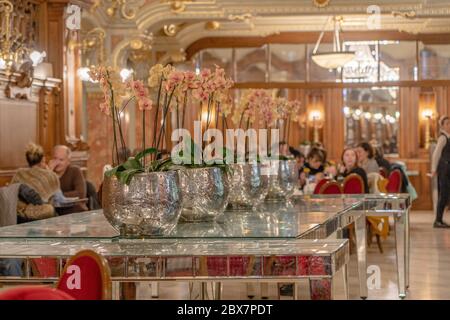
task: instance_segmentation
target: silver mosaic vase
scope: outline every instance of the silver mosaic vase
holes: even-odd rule
[[[297,164],[295,160],[273,160],[267,165],[271,167],[264,171],[270,175],[268,177],[269,181],[269,189],[265,201],[282,201],[287,199],[294,193],[295,189],[298,185],[299,172]]]
[[[250,210],[257,207],[264,200],[268,190],[268,175],[261,175],[261,164],[254,162],[256,163],[234,164],[230,165],[231,172],[230,177],[230,192],[228,202],[228,210]]]
[[[103,213],[112,226],[120,232],[121,236],[130,237],[160,236],[169,234],[177,225],[182,209],[182,193],[180,188],[178,172],[174,171],[160,172],[138,174],[133,177],[129,185],[125,185],[119,182],[116,177],[104,177],[102,196]]]
[[[187,222],[199,222],[214,221],[223,214],[228,202],[229,187],[227,175],[223,169],[218,167],[208,167],[204,168],[198,168],[182,170],[179,171],[183,198],[183,208],[180,221]]]

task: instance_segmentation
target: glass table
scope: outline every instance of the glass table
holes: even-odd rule
[[[39,251],[49,242],[53,246],[61,246],[69,251],[71,242],[76,249],[85,244],[87,246],[98,244],[104,245],[114,243],[122,244],[126,243],[144,247],[152,241],[174,241],[182,244],[195,240],[209,241],[213,247],[218,241],[233,241],[237,244],[249,241],[261,244],[276,243],[280,241],[297,241],[311,239],[324,239],[331,242],[330,236],[341,238],[341,229],[354,222],[356,239],[360,293],[361,298],[367,298],[366,269],[366,215],[393,216],[395,223],[399,292],[399,296],[404,298],[409,280],[409,220],[408,215],[410,206],[409,195],[327,195],[295,196],[287,203],[266,203],[257,211],[238,211],[226,212],[223,217],[216,222],[202,223],[179,223],[173,232],[161,239],[121,239],[117,231],[111,227],[104,217],[101,211],[95,211],[68,215],[15,226],[0,228],[0,258],[5,257],[6,245],[28,246],[35,245],[36,255],[46,256]],[[36,246],[41,242],[43,246]]]
[[[392,217],[394,221],[395,240],[399,298],[404,298],[409,287],[410,253],[410,236],[409,215],[411,207],[411,200],[409,194],[382,194],[362,194],[330,195],[311,195],[295,196],[294,198],[298,200],[308,201],[313,200],[322,200],[326,201],[330,199],[351,199],[362,202],[352,211],[358,215],[383,217],[384,216]],[[366,249],[358,246],[358,256],[364,258],[364,261],[359,261],[359,264],[362,264],[361,269],[366,266]]]
[[[79,213],[13,226],[0,228],[0,258],[22,258],[26,259],[28,280],[33,280],[30,263],[35,256],[49,258],[74,254],[79,248],[99,248],[108,248],[102,254],[112,256],[116,253],[111,248],[117,249],[120,254],[127,255],[120,257],[126,261],[136,261],[132,248],[153,248],[159,240],[166,243],[183,245],[207,240],[208,251],[201,251],[212,262],[210,255],[214,253],[220,241],[227,241],[235,247],[243,246],[244,250],[239,253],[247,256],[251,255],[246,250],[256,243],[260,249],[257,254],[260,261],[265,261],[264,255],[273,255],[270,250],[271,246],[285,247],[286,254],[291,255],[290,248],[301,244],[305,248],[316,249],[316,243],[347,246],[346,240],[326,239],[354,220],[350,212],[360,206],[360,200],[348,199],[315,199],[311,200],[297,200],[285,203],[268,203],[257,212],[250,211],[226,212],[223,217],[216,222],[204,223],[179,223],[173,233],[162,238],[154,239],[121,239],[116,230],[111,227],[104,217],[101,211]],[[313,295],[317,292],[329,292],[317,289],[319,284],[329,288],[336,271],[342,269],[347,280],[346,267],[334,263],[336,255],[345,256],[344,261],[348,261],[348,248],[330,251],[327,260],[333,261],[332,274],[328,274],[326,279],[317,280],[307,273],[291,273],[295,270],[306,269],[312,258],[290,259],[291,271],[284,271],[278,276],[261,272],[256,274],[258,281],[265,282],[287,280],[294,283],[298,276],[309,276]],[[115,273],[114,279],[118,281],[166,280],[166,275],[130,277]],[[230,265],[231,255],[222,260],[222,266]],[[197,280],[203,279],[194,269],[190,275]],[[151,256],[152,249],[142,250],[144,256]],[[215,281],[233,279],[228,275],[215,279]],[[199,260],[193,257],[188,257],[188,261]],[[271,261],[276,265],[282,266],[285,264]],[[312,239],[325,239],[323,243]],[[49,280],[55,278],[48,277],[40,280]],[[267,264],[262,263],[261,271]],[[186,265],[195,265],[192,261]],[[250,275],[247,280],[254,280]],[[283,258],[279,261],[290,261]],[[128,250],[118,250],[125,247]],[[11,281],[20,279],[5,279]],[[339,253],[343,249],[346,253]],[[317,262],[311,262],[313,266]]]

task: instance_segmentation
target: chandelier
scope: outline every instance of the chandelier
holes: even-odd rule
[[[29,29],[32,24],[30,17],[29,19],[30,13],[26,14],[30,9],[29,7],[31,4],[27,2],[23,3],[19,3],[19,8],[15,9],[11,1],[5,0],[0,0],[0,69],[4,69],[8,73],[9,73],[19,70],[22,65],[27,62],[32,63],[32,67],[36,66],[42,61],[46,55],[45,51],[41,53],[30,48],[30,36],[31,30]]]
[[[333,51],[327,52],[317,53],[324,34],[326,28],[330,20],[330,17],[327,21],[323,29],[313,50],[312,59],[315,63],[321,67],[328,69],[335,69],[343,67],[347,63],[352,60],[355,56],[355,52],[351,51],[342,51],[339,34],[341,27],[342,17],[334,17],[334,24],[333,47]]]

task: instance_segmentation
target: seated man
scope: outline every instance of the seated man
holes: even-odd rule
[[[86,182],[79,167],[71,165],[71,151],[67,146],[61,145],[56,145],[53,150],[53,158],[49,163],[49,168],[53,170],[59,177],[61,189],[65,197],[77,197],[80,199],[86,199]],[[66,208],[58,208],[58,214],[64,214],[72,213],[89,210],[85,202],[78,202],[74,205]]]

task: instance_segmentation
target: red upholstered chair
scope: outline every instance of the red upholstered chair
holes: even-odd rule
[[[382,167],[379,168],[379,173],[383,178],[387,179],[388,177],[388,170],[387,172],[386,168]]]
[[[329,181],[331,180],[328,179],[321,179],[317,184],[315,187],[314,192],[312,193],[317,194],[321,193],[320,192],[320,189],[323,185]]]
[[[65,292],[57,289],[44,286],[23,286],[21,287],[11,288],[0,293],[0,300],[74,300],[74,298]]]
[[[319,194],[342,194],[342,188],[340,184],[334,181],[327,181],[320,189]]]
[[[58,277],[57,264],[57,260],[54,258],[34,258],[30,260],[31,262],[31,266],[33,274],[33,275],[45,278],[56,277]]]
[[[57,286],[58,289],[63,291],[74,297],[77,300],[102,300],[111,299],[111,287],[110,270],[105,258],[91,250],[84,250],[79,252],[69,260],[65,266]]]
[[[346,177],[345,178],[343,182],[343,193],[346,194],[359,194],[364,193],[364,183],[362,177],[359,175],[355,173],[351,174]]]
[[[402,188],[402,175],[400,170],[398,169],[394,169],[389,175],[389,181],[386,186],[386,189],[388,193],[400,193]]]

